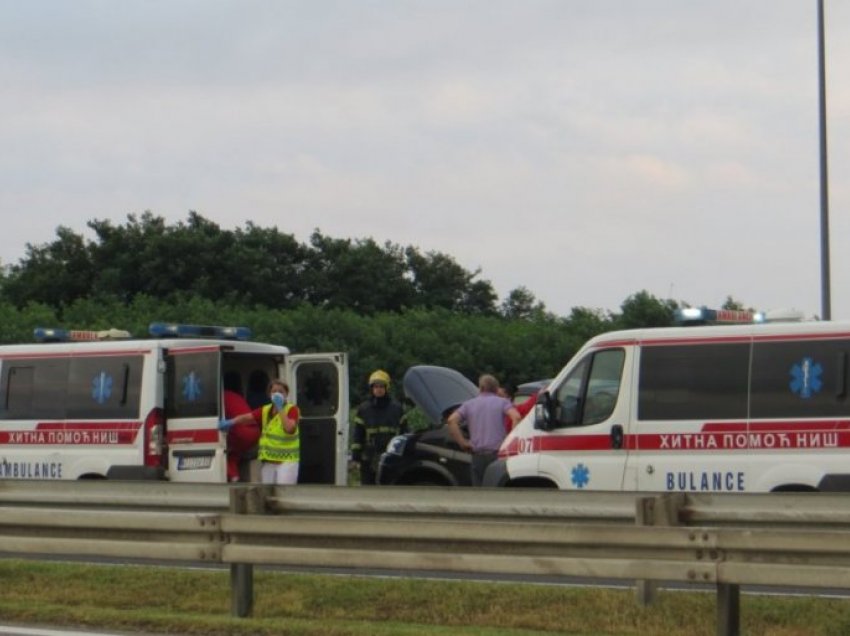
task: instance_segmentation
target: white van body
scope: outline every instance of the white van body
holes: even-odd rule
[[[218,421],[224,417],[222,390],[226,374],[254,408],[266,402],[267,381],[277,377],[284,378],[301,413],[301,461],[299,483],[329,483],[344,485],[347,481],[347,450],[348,366],[343,353],[292,355],[287,347],[247,341],[210,338],[154,338],[10,345],[0,347],[0,479],[80,479],[84,478],[153,479],[193,482],[226,482],[226,436],[218,431]]]
[[[570,361],[543,392],[537,406],[504,440],[499,459],[489,470],[484,485],[554,487],[559,489],[649,491],[763,492],[790,490],[850,491],[850,322],[806,322],[716,326],[682,327],[611,332],[591,339]]]

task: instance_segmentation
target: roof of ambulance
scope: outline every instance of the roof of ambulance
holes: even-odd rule
[[[783,336],[798,337],[850,337],[850,321],[804,321],[730,325],[684,326],[611,331],[597,336],[588,341],[583,348],[610,346],[617,344],[661,343],[668,342],[672,343],[701,341],[706,343],[726,340],[749,339],[770,339]]]
[[[283,355],[289,354],[290,350],[286,346],[250,341],[204,338],[131,338],[127,339],[100,340],[96,341],[30,343],[0,346],[0,356],[20,354],[91,352],[132,352],[143,353],[157,349],[186,350],[213,348],[221,348],[238,353],[269,353]]]

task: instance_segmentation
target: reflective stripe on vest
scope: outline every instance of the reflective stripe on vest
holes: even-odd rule
[[[298,462],[300,457],[299,442],[299,431],[297,426],[292,434],[287,433],[283,424],[283,420],[294,406],[287,402],[283,411],[271,416],[273,405],[269,404],[263,407],[262,416],[262,432],[259,442],[258,458],[262,461],[281,462]]]

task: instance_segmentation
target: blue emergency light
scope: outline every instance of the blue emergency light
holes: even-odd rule
[[[129,339],[133,336],[127,331],[114,328],[102,330],[85,330],[38,327],[34,329],[34,337],[37,342],[79,342],[105,340]]]
[[[161,338],[167,337],[180,338],[213,338],[245,341],[251,339],[251,330],[246,327],[196,325],[177,323],[154,322],[149,325],[149,334],[154,337]]]
[[[682,326],[705,325],[738,324],[762,324],[782,322],[800,322],[805,320],[804,312],[794,309],[785,309],[771,310],[764,312],[757,312],[746,310],[722,309],[709,309],[705,307],[687,307],[676,310],[674,317],[674,323]]]
[[[723,324],[748,324],[760,321],[760,315],[746,310],[719,309],[717,310],[704,307],[687,307],[676,310],[674,317],[674,323],[681,325],[703,325],[708,324],[712,325]]]
[[[49,328],[38,327],[34,329],[34,339],[38,342],[66,342],[71,341],[67,329]]]

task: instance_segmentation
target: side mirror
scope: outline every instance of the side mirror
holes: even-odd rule
[[[554,420],[551,395],[546,391],[540,394],[535,405],[535,409],[534,428],[538,430],[550,430],[555,427],[553,425]]]

